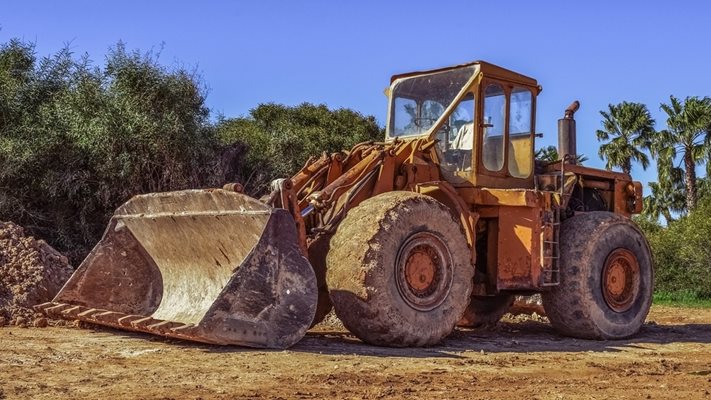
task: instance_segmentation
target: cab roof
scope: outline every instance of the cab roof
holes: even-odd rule
[[[441,72],[474,65],[478,65],[480,69],[480,72],[487,76],[498,78],[530,86],[537,87],[538,85],[536,80],[527,76],[515,72],[481,60],[479,60],[468,63],[435,69],[412,72],[394,75],[391,78],[391,84],[398,79],[431,73]]]

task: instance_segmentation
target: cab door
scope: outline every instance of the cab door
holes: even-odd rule
[[[475,186],[498,188],[533,188],[534,144],[535,98],[533,88],[493,79],[484,79],[479,89],[481,101],[478,109],[480,117],[476,139],[476,154],[474,166],[477,175],[473,177]]]

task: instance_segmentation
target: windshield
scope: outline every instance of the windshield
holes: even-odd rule
[[[475,72],[476,66],[469,66],[456,69],[399,79],[393,83],[390,110],[390,120],[388,126],[388,136],[393,137],[419,135],[428,131],[437,121],[461,91]]]

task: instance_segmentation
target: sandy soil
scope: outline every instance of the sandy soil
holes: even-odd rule
[[[364,345],[342,330],[322,325],[289,351],[266,351],[229,347],[206,346],[105,329],[82,329],[66,327],[34,328],[7,327],[0,329],[0,399],[83,399],[87,398],[234,399],[248,398],[297,399],[461,398],[480,399],[519,398],[544,399],[660,399],[711,399],[711,309],[702,310],[654,307],[648,322],[636,338],[619,341],[585,341],[560,337],[544,322],[518,317],[507,319],[490,331],[457,331],[437,347],[417,349],[391,349]]]

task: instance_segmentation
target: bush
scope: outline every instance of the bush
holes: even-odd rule
[[[257,196],[266,193],[270,181],[278,177],[287,177],[292,175],[303,166],[309,157],[318,156],[324,152],[330,153],[350,148],[357,143],[367,141],[380,141],[384,139],[384,131],[377,124],[373,116],[366,116],[348,109],[329,110],[325,105],[316,105],[305,103],[295,107],[290,107],[277,104],[262,104],[250,111],[250,116],[245,118],[224,119],[218,122],[216,130],[222,142],[229,145],[231,150],[222,155],[226,179],[242,182],[248,193]]]
[[[711,199],[705,199],[693,212],[673,222],[666,228],[641,225],[646,232],[654,255],[656,266],[656,291],[668,297],[711,299]]]
[[[211,185],[215,179],[215,154],[220,144],[208,119],[209,111],[204,105],[205,93],[200,79],[188,71],[162,67],[152,53],[127,52],[120,42],[109,54],[103,67],[94,66],[86,57],[77,59],[67,49],[37,61],[34,45],[14,40],[0,47],[0,188],[0,220],[12,220],[27,227],[33,234],[45,238],[71,258],[75,265],[99,239],[114,209],[135,194]]]
[[[303,104],[297,107],[270,104],[258,105],[247,118],[223,119],[214,124],[209,120],[209,110],[205,105],[205,86],[196,74],[181,68],[165,68],[152,53],[129,52],[121,42],[110,51],[103,65],[96,66],[86,57],[76,58],[67,48],[50,57],[37,59],[34,44],[13,40],[0,46],[0,221],[13,221],[26,227],[31,234],[43,238],[68,256],[76,266],[100,238],[114,210],[135,194],[205,187],[218,187],[229,181],[242,181],[251,194],[264,194],[271,180],[292,175],[312,156],[348,148],[357,142],[382,139],[383,132],[374,119],[347,109],[330,110],[324,105]]]

